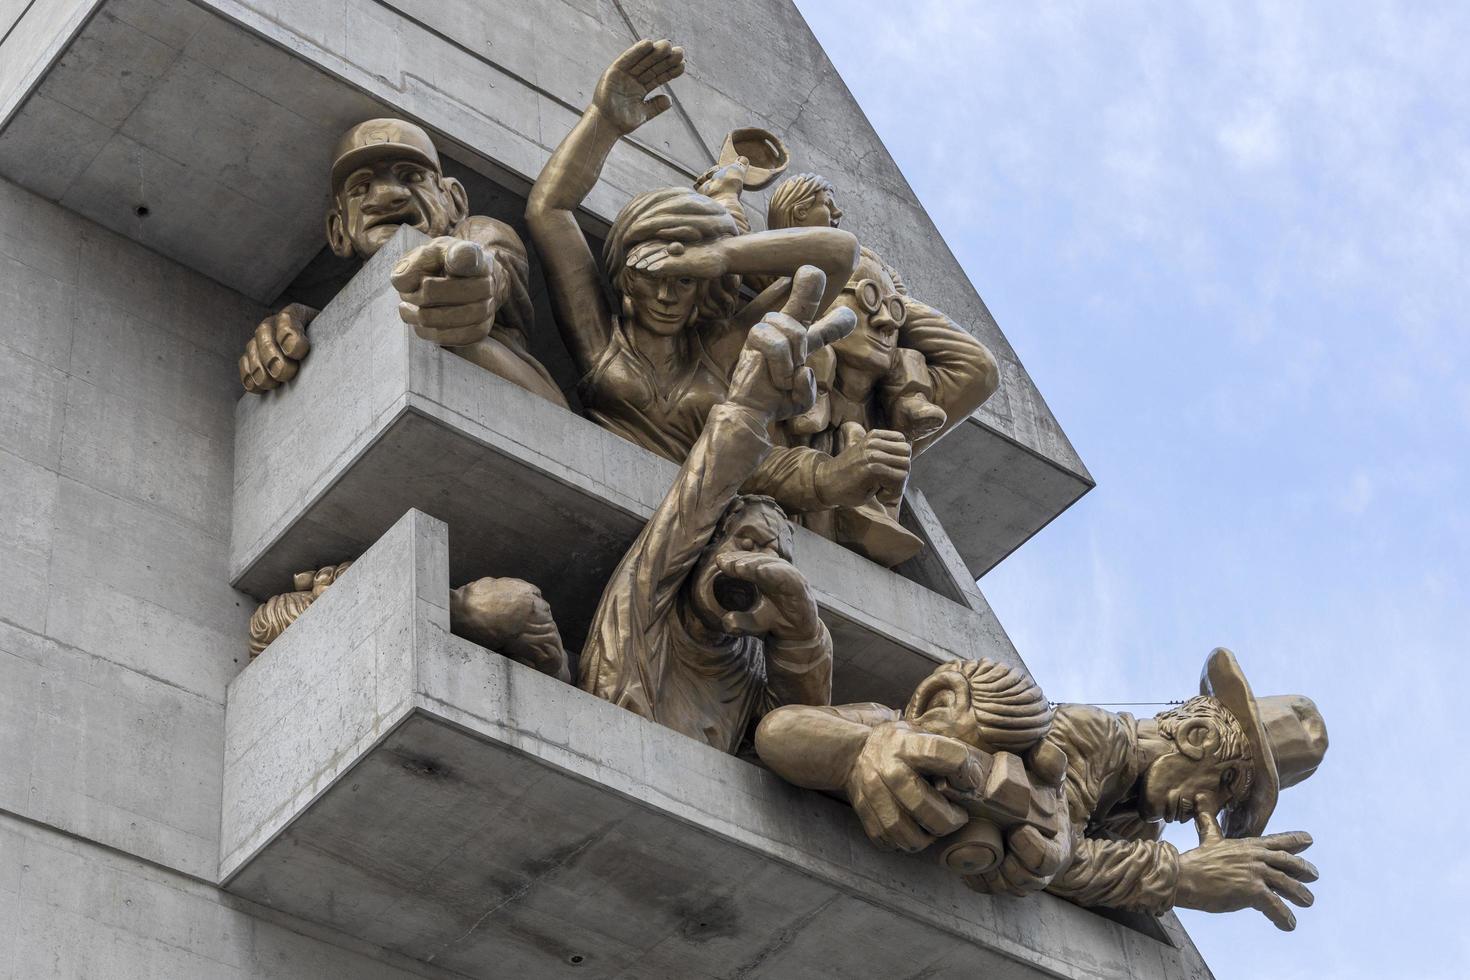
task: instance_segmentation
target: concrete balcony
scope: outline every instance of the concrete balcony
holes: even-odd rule
[[[554,146],[574,123],[598,71],[628,42],[627,27],[606,5],[526,4],[521,0],[447,0],[435,4],[348,0],[325,4],[285,0],[47,0],[0,22],[0,175],[263,303],[273,303],[320,251],[331,147],[345,128],[373,115],[403,115],[431,128],[444,155],[505,195],[522,197]],[[911,287],[977,333],[1002,362],[1001,390],[917,462],[913,483],[928,496],[971,576],[982,575],[1092,487],[1092,480],[1019,361],[814,40],[798,30],[787,40],[804,45],[804,56],[773,61],[758,32],[733,31],[720,4],[633,3],[638,22],[657,25],[690,46],[692,69],[671,91],[679,106],[618,146],[580,217],[596,237],[631,195],[656,186],[685,185],[708,166],[727,129],[757,123],[786,139],[797,168],[821,170],[842,188],[850,228],[903,271]],[[752,21],[789,22],[788,0],[758,0],[749,12]],[[834,156],[830,131],[806,132],[797,117],[839,129],[852,152]],[[790,101],[801,93],[816,96],[824,111],[804,114]],[[533,341],[547,362],[566,356],[549,337]],[[739,78],[704,76],[705,65],[740,65]],[[763,79],[741,104],[725,93]],[[751,211],[760,216],[764,201],[752,194]]]
[[[231,574],[235,586],[259,599],[288,589],[292,573],[359,555],[411,507],[445,520],[454,531],[449,563],[455,584],[484,575],[521,577],[543,588],[570,646],[577,650],[609,574],[664,496],[678,469],[673,464],[414,335],[401,321],[387,272],[401,255],[424,238],[405,227],[350,283],[311,325],[312,350],[295,381],[264,396],[244,395],[237,406]],[[903,703],[918,680],[944,659],[984,656],[1017,663],[1016,651],[955,558],[939,527],[931,521],[923,530],[934,544],[928,572],[955,600],[864,559],[804,529],[798,529],[797,562],[812,583],[837,648],[839,697]]]
[[[228,688],[221,880],[229,892],[468,976],[703,977],[796,978],[840,976],[1163,978],[1208,976],[1172,915],[1155,938],[1046,895],[1022,901],[977,896],[927,857],[886,854],[871,848],[848,808],[503,658],[448,633],[450,529],[423,514],[411,511]]]

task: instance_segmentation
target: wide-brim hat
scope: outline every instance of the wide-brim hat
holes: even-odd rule
[[[365,121],[350,128],[339,140],[334,151],[331,178],[333,190],[354,170],[386,157],[412,159],[442,174],[441,163],[432,139],[424,129],[408,121],[394,118],[379,118]]]
[[[1280,790],[1305,780],[1318,768],[1328,746],[1325,722],[1313,701],[1297,694],[1256,699],[1233,653],[1226,648],[1216,648],[1208,657],[1200,680],[1200,694],[1217,699],[1239,723],[1249,743],[1253,759],[1253,778],[1248,799],[1225,808],[1222,830],[1228,838],[1257,837],[1263,833],[1279,797]]]

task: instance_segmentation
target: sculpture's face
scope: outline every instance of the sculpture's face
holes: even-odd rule
[[[716,560],[719,555],[729,553],[764,553],[788,562],[792,559],[790,525],[782,513],[767,505],[746,505],[735,518],[727,523],[720,536],[701,558],[691,577],[689,598],[694,612],[706,626],[715,631],[723,631],[722,620],[726,612],[750,610],[736,608],[725,588],[733,585],[748,593],[752,591],[730,581],[719,569]]]
[[[815,201],[797,206],[792,212],[795,227],[838,227],[843,213],[836,203],[832,191],[823,191]]]
[[[1247,785],[1249,763],[1242,759],[1226,760],[1219,757],[1220,737],[1212,723],[1202,720],[1191,720],[1181,724],[1175,736],[1176,749],[1156,759],[1143,774],[1138,803],[1139,815],[1147,821],[1186,822],[1192,820],[1201,805],[1208,806],[1213,814],[1228,804],[1242,802]]]
[[[845,288],[833,305],[848,306],[857,316],[857,327],[853,332],[833,345],[841,374],[864,376],[874,381],[889,370],[897,343],[898,331],[906,318],[904,303],[890,276],[881,270],[874,270],[875,276],[857,281]]]
[[[467,205],[462,187],[452,178],[446,178],[416,160],[383,158],[349,173],[336,190],[334,219],[341,226],[331,234],[340,255],[339,238],[361,259],[369,258],[390,239],[400,225],[411,225],[430,237],[445,235],[466,215]]]
[[[656,334],[667,336],[683,330],[692,320],[698,299],[699,281],[692,277],[662,277],[629,268],[622,275],[622,290],[636,324]]]

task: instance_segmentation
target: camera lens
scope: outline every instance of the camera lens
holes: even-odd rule
[[[759,598],[759,592],[752,583],[718,572],[711,585],[713,596],[723,609],[733,612],[747,612],[754,608]]]

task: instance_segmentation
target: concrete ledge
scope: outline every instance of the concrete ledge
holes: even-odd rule
[[[228,892],[469,976],[588,976],[768,977],[1207,977],[1191,947],[1162,942],[1048,896],[1018,902],[976,895],[925,857],[884,854],[870,847],[847,808],[484,650],[447,632],[448,528],[420,513],[408,513],[230,687],[227,704],[221,877]]]
[[[292,573],[358,555],[411,507],[433,515],[454,528],[450,567],[455,584],[486,574],[525,577],[544,589],[572,650],[579,646],[607,577],[673,482],[676,466],[417,337],[399,320],[387,270],[423,236],[406,227],[358,275],[311,325],[312,351],[294,382],[265,396],[244,395],[237,406],[231,577],[236,587],[259,598],[288,589]],[[943,659],[984,656],[1019,664],[1015,650],[983,600],[963,605],[800,529],[796,559],[816,591],[838,653],[839,697],[903,703],[917,681]]]

